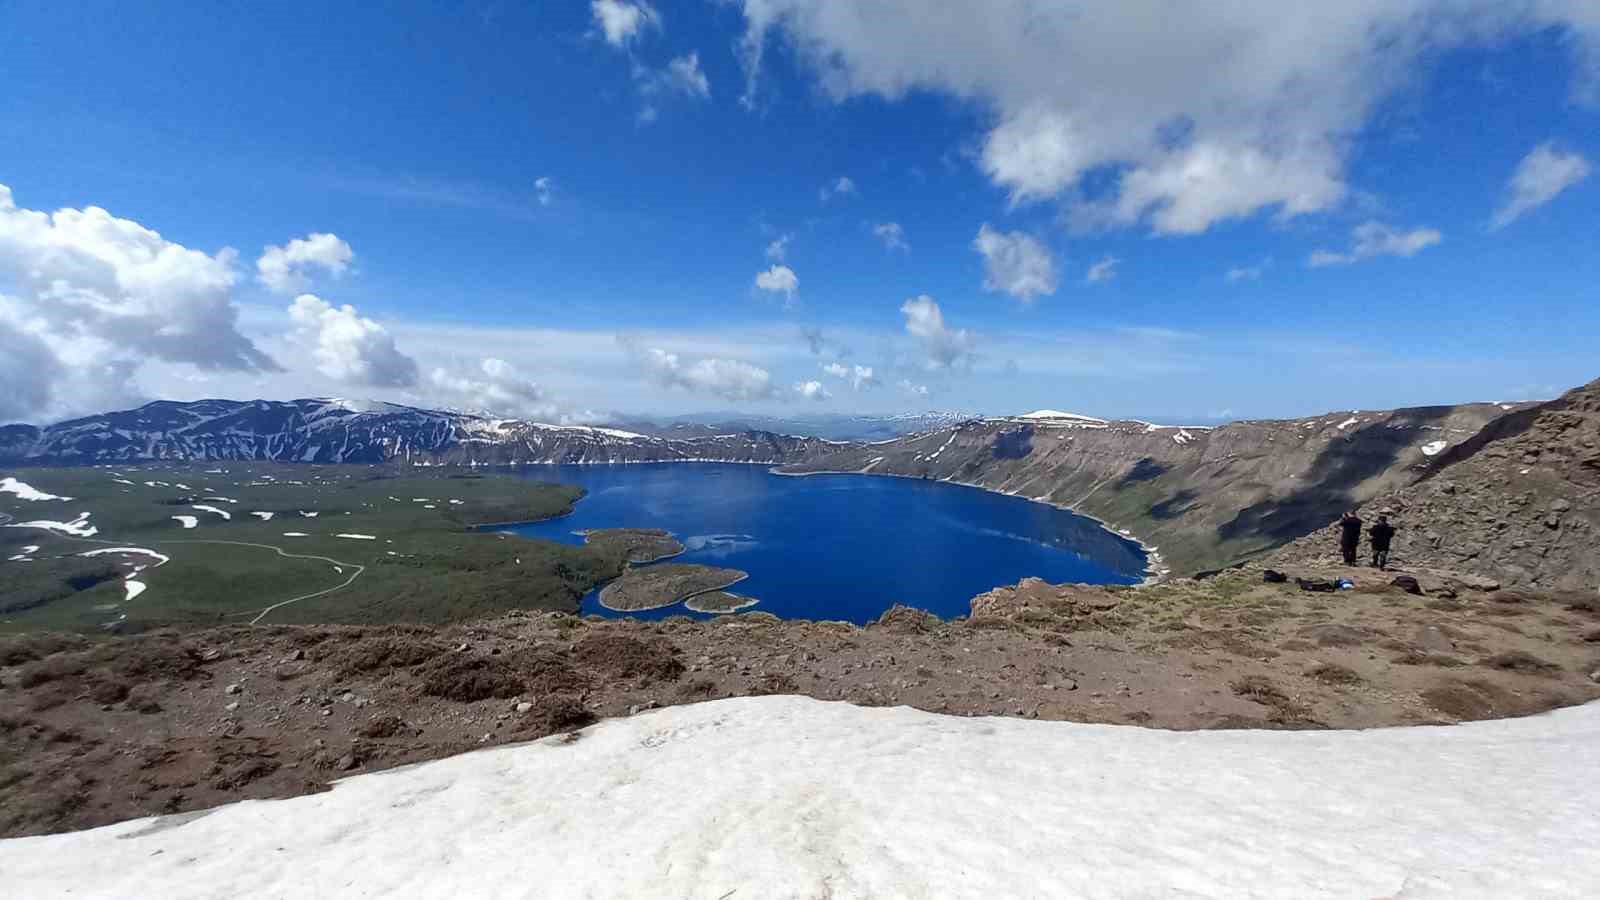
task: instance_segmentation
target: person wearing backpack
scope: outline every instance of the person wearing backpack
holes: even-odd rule
[[[1363,521],[1358,517],[1354,511],[1345,511],[1339,522],[1341,529],[1341,550],[1344,561],[1347,565],[1356,565],[1358,548]]]
[[[1372,565],[1382,571],[1387,565],[1392,539],[1396,531],[1395,527],[1389,523],[1387,515],[1380,514],[1377,521],[1369,531],[1369,537],[1373,553]]]

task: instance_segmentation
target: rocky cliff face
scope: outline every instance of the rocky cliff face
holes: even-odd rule
[[[1376,495],[1363,505],[1361,515],[1370,523],[1385,511],[1399,529],[1391,552],[1395,565],[1441,568],[1489,576],[1510,585],[1592,590],[1600,586],[1600,383],[1599,379],[1550,402],[1514,411],[1493,421],[1474,436],[1435,456],[1414,482]],[[1290,565],[1332,561],[1338,538],[1332,525],[1291,543],[1273,556],[1274,562]]]
[[[1396,410],[1343,412],[1301,419],[1246,421],[1213,428],[1157,426],[1141,422],[1099,420],[1065,414],[975,421],[876,444],[851,446],[787,467],[787,471],[841,471],[899,475],[965,483],[1065,506],[1096,517],[1158,549],[1160,560],[1174,572],[1188,573],[1220,567],[1281,545],[1323,525],[1344,509],[1414,480],[1431,460],[1474,436],[1488,423],[1519,408],[1509,404],[1471,404]]]
[[[30,426],[7,426],[0,434],[0,464],[65,465],[153,460],[262,460],[317,463],[399,463],[415,465],[490,465],[528,463],[604,463],[693,460],[771,463],[808,459],[838,446],[825,441],[760,432],[717,434],[675,439],[586,426],[558,426],[429,410],[380,403],[356,403],[335,400],[249,401],[204,400],[190,403],[156,402],[142,407],[64,422],[41,429]]]

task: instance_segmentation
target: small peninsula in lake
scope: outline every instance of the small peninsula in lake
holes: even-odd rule
[[[694,612],[721,614],[735,612],[756,605],[759,601],[758,599],[721,590],[716,590],[694,596],[686,601],[685,606]]]
[[[630,612],[657,609],[673,605],[693,596],[723,589],[748,577],[747,573],[739,570],[688,564],[660,564],[641,568],[630,568],[600,591],[598,601],[604,607],[615,611]]]
[[[684,545],[664,529],[638,528],[600,528],[574,532],[584,537],[585,543],[603,552],[622,554],[626,562],[633,564],[646,564],[673,557],[684,552]]]

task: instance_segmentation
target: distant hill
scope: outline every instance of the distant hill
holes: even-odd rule
[[[843,441],[877,441],[944,427],[981,417],[965,413],[930,411],[928,412],[883,415],[834,413],[791,416],[771,416],[729,413],[706,413],[672,417],[662,420],[618,419],[615,426],[648,434],[678,437],[724,433],[732,431],[762,431]]]

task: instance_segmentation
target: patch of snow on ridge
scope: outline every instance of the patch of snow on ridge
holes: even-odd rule
[[[184,515],[175,515],[170,518],[179,522],[184,529],[191,529],[196,527],[198,523],[198,518],[194,516]]]
[[[1352,416],[1335,426],[1337,430],[1343,431],[1349,426],[1359,423],[1359,418]]]
[[[34,488],[30,485],[15,478],[10,476],[0,479],[0,494],[12,494],[25,501],[71,501],[72,497],[51,494]]]
[[[77,537],[91,537],[98,533],[98,529],[88,524],[88,519],[91,513],[86,511],[81,513],[75,519],[69,522],[64,522],[48,520],[38,520],[8,524],[3,527],[20,528],[39,528]]]
[[[249,514],[259,518],[263,521],[270,521],[276,513],[268,511],[253,511]]]
[[[1590,777],[1599,761],[1600,703],[1527,718],[1454,725],[1315,732],[1241,730],[1180,733],[1134,727],[946,716],[904,708],[870,708],[785,696],[720,700],[602,722],[571,743],[555,737],[342,780],[327,793],[225,805],[193,818],[136,820],[85,831],[0,841],[0,869],[19,896],[160,896],[164,897],[285,896],[485,896],[525,891],[527,872],[557,872],[561,896],[846,897],[913,896],[1396,896],[1584,896],[1600,879],[1600,781]],[[717,760],[717,778],[706,778],[706,760]]]
[[[202,511],[213,513],[226,520],[231,520],[231,513],[213,506],[200,504],[191,504],[191,508]]]
[[[1018,416],[1018,418],[1025,419],[1050,420],[1070,420],[1107,424],[1108,420],[1079,414],[1049,409],[1041,409]]]
[[[334,536],[341,538],[360,540],[374,540],[377,538],[372,535],[353,533],[339,533]]]
[[[154,559],[154,566],[158,567],[170,561],[170,557],[166,555],[148,549],[128,546],[130,547],[119,547],[101,548],[76,554],[81,557],[94,557],[111,554],[126,555],[143,555]]]
[[[1443,440],[1436,440],[1423,445],[1420,449],[1423,454],[1430,457],[1436,455],[1444,450],[1448,446],[1448,442]]]

